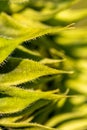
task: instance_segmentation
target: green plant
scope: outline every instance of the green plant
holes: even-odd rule
[[[78,0],[28,0],[1,0],[0,3],[0,129],[3,130],[16,130],[14,129],[23,130],[73,130],[86,130],[87,128],[87,71],[87,60],[86,62],[87,54],[87,28],[83,27],[83,22],[86,21],[87,13],[87,8],[77,8],[80,3],[78,3]],[[73,26],[74,22],[78,23],[74,29]],[[86,0],[84,5],[87,3]]]

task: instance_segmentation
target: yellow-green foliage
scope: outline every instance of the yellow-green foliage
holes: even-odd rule
[[[82,1],[83,0],[0,0],[0,130],[87,130],[87,23],[86,25],[87,17],[87,4],[86,0]]]

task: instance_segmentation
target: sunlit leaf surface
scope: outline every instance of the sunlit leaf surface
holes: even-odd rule
[[[87,130],[87,0],[35,0],[0,0],[0,130]]]

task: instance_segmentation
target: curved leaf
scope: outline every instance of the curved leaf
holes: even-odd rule
[[[12,52],[18,45],[22,44],[23,41],[34,39],[34,38],[39,37],[46,34],[50,33],[54,33],[62,31],[68,28],[68,27],[63,28],[59,27],[46,27],[40,26],[40,27],[36,25],[36,27],[24,27],[16,21],[14,21],[14,19],[4,13],[2,13],[1,16],[0,27],[1,25],[0,32],[1,36],[0,37],[0,63],[4,61]]]

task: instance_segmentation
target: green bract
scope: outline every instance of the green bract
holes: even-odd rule
[[[87,22],[87,11],[86,7],[87,5],[87,1],[77,0],[0,0],[0,130],[87,130]],[[74,26],[74,21],[76,23]]]

